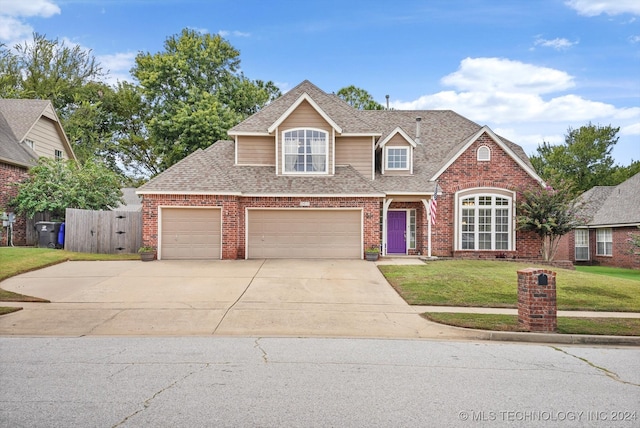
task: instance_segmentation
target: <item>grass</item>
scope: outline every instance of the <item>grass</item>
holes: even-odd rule
[[[380,265],[380,270],[391,284],[408,303],[414,305],[425,305],[517,308],[517,270],[529,267],[537,267],[529,264],[499,261],[467,260],[440,260],[421,265]],[[633,279],[557,268],[553,269],[557,274],[556,281],[557,305],[559,310],[613,311],[624,312],[640,312],[640,282]],[[546,269],[550,267],[538,266]]]
[[[634,269],[628,269],[608,267],[598,266],[576,266],[576,270],[580,272],[602,275],[613,277],[633,280],[640,281],[640,270]]]
[[[0,281],[16,275],[71,260],[75,261],[138,260],[139,254],[101,254],[79,253],[46,248],[20,247],[0,247]],[[42,302],[46,302],[46,300],[11,292],[0,288],[0,301]]]
[[[557,332],[564,334],[613,335],[618,336],[640,336],[640,319],[632,318],[590,318],[568,317],[557,317]],[[426,313],[421,315],[434,322],[468,328],[498,331],[524,331],[519,328],[517,315],[485,314],[453,313]]]
[[[0,316],[3,315],[21,310],[23,308],[19,307],[0,307]]]

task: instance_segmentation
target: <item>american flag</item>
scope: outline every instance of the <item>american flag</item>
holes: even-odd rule
[[[432,198],[431,198],[429,203],[430,219],[432,225],[436,224],[437,207],[437,203],[438,185],[436,181],[436,186]]]

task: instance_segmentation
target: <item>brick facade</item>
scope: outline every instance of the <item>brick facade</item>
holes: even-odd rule
[[[380,245],[380,200],[376,198],[352,198],[336,197],[330,198],[308,197],[245,197],[214,195],[164,195],[144,194],[143,199],[143,245],[158,247],[158,217],[159,207],[165,206],[186,207],[222,207],[222,259],[245,259],[245,227],[246,223],[245,218],[246,208],[291,208],[302,209],[325,208],[358,208],[363,210],[363,220],[364,248]],[[301,202],[309,202],[309,207],[301,208]]]
[[[554,332],[557,328],[556,273],[552,271],[543,269],[529,268],[517,271],[518,279],[518,323],[520,327],[528,331],[537,332]]]
[[[492,251],[488,252],[470,251],[458,251],[454,249],[455,223],[455,197],[457,192],[469,189],[480,188],[489,188],[504,189],[515,191],[531,186],[539,186],[538,182],[516,163],[486,132],[481,136],[463,153],[456,159],[438,179],[438,183],[443,193],[438,199],[437,221],[432,231],[432,255],[448,257],[487,257],[494,258],[497,253],[505,253],[505,256],[532,259],[540,258],[540,241],[537,235],[531,232],[516,232],[515,251]],[[477,161],[477,149],[481,146],[488,146],[491,152],[491,161]],[[515,206],[517,197],[513,202]]]
[[[571,232],[561,238],[556,259],[565,258],[572,261],[577,265],[595,265],[633,269],[640,269],[640,255],[637,248],[635,254],[629,239],[631,234],[640,235],[640,228],[633,226],[625,227],[612,227],[612,256],[597,255],[597,228],[589,229],[589,260],[585,261],[575,261],[575,231]]]
[[[26,168],[12,165],[4,163],[0,163],[0,212],[10,210],[9,201],[17,195],[17,189],[16,184],[23,181],[29,176]],[[17,246],[20,245],[26,245],[26,216],[16,216],[16,221],[13,226],[13,244]],[[7,229],[3,227],[0,239],[0,246],[6,246],[8,242]]]

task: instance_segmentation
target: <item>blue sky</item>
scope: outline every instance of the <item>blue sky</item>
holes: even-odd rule
[[[241,52],[241,68],[250,79],[273,80],[284,92],[307,78],[328,93],[352,84],[368,90],[381,105],[389,94],[391,107],[398,109],[451,109],[519,144],[531,155],[543,140],[555,144],[563,142],[567,130],[590,123],[620,127],[619,141],[613,153],[619,165],[640,159],[640,1],[636,0],[326,0],[322,1],[282,0],[0,0],[0,41],[10,46],[30,38],[33,31],[90,49],[110,75],[110,81],[130,79],[129,71],[138,52],[159,52],[168,36],[179,33],[185,27],[223,36]]]

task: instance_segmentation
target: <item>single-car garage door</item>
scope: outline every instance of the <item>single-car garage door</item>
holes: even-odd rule
[[[161,208],[161,244],[160,259],[220,259],[221,243],[221,210],[217,208]]]
[[[271,210],[249,209],[247,215],[247,258],[362,258],[362,223],[360,210],[351,210],[329,209],[323,210],[305,209],[283,210]]]

